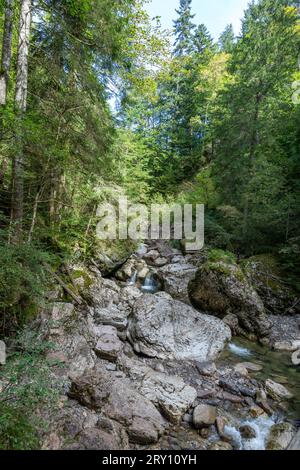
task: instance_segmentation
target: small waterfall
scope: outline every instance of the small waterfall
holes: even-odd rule
[[[229,348],[230,352],[238,356],[246,358],[246,357],[250,357],[252,356],[252,352],[248,349],[243,347],[241,347],[233,343],[230,343],[228,346],[228,350]]]
[[[129,286],[133,286],[135,285],[137,281],[137,277],[138,273],[139,272],[135,271],[129,280],[128,283]]]
[[[266,450],[266,445],[269,434],[272,427],[275,423],[274,418],[267,418],[259,417],[259,418],[243,422],[241,425],[248,425],[252,427],[256,434],[256,437],[252,439],[243,439],[241,435],[239,430],[232,426],[225,426],[224,434],[231,440],[234,446],[238,450],[248,450],[253,451]]]
[[[149,274],[145,279],[144,284],[142,287],[142,291],[146,293],[154,293],[158,292],[159,288],[159,286],[154,277],[152,274]]]

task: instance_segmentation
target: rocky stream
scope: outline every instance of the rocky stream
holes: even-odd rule
[[[59,288],[48,295],[53,301],[36,322],[39,333],[55,345],[47,358],[53,361],[52,374],[63,383],[59,406],[46,416],[49,426],[42,436],[44,449],[84,449],[115,450],[121,449],[206,450],[280,450],[298,447],[297,429],[300,424],[300,371],[299,366],[300,334],[300,312],[297,308],[297,302],[283,284],[275,288],[265,283],[261,273],[262,267],[256,260],[248,261],[244,266],[226,258],[219,259],[206,253],[187,254],[162,242],[145,242],[138,251],[123,263],[106,270],[98,259],[89,266],[73,265],[69,267],[73,285],[82,300],[79,304],[64,302]]]

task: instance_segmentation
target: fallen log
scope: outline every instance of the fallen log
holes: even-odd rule
[[[83,299],[78,295],[73,292],[65,283],[51,268],[48,264],[44,263],[44,266],[47,271],[58,283],[73,300],[73,301],[79,305],[81,305],[85,303]]]

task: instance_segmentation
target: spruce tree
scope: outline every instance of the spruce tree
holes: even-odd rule
[[[194,46],[193,42],[194,40],[194,34],[195,26],[193,20],[195,15],[192,14],[191,7],[192,0],[180,0],[180,8],[176,11],[179,16],[177,20],[174,21],[174,27],[176,40],[174,45],[175,49],[174,51],[176,56],[181,56],[190,54],[193,50]]]
[[[204,24],[200,24],[195,31],[194,42],[195,51],[200,54],[202,54],[207,51],[212,49],[213,45],[213,40],[211,36],[210,35],[208,30]]]
[[[230,25],[227,25],[224,31],[221,35],[219,39],[219,47],[221,51],[227,53],[231,53],[234,47],[235,41],[235,37],[233,28],[232,24],[228,24]]]

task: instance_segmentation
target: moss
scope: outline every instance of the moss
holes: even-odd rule
[[[280,270],[276,259],[273,255],[269,254],[263,254],[251,257],[241,263],[241,265],[246,274],[251,277],[255,276],[258,280],[270,288],[273,292],[281,292],[283,288],[283,283],[282,274]]]
[[[205,266],[211,271],[228,276],[232,275],[232,270],[228,267],[225,265],[221,263],[217,263],[209,262]]]
[[[72,277],[74,281],[78,280],[79,279],[83,279],[84,281],[84,289],[88,289],[92,284],[93,282],[92,278],[86,271],[82,270],[74,270],[72,273]],[[71,290],[73,287],[74,286],[70,286]]]
[[[209,251],[208,256],[208,260],[212,262],[221,262],[229,264],[235,264],[237,263],[237,259],[234,253],[218,249],[213,249]]]
[[[224,275],[228,277],[234,277],[236,278],[242,283],[246,282],[246,277],[244,273],[241,268],[231,263],[222,261],[216,262],[208,261],[205,266],[208,270],[216,272],[216,273]]]

